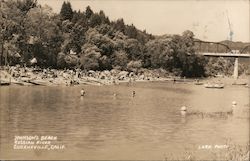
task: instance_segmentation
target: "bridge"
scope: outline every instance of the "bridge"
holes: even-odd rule
[[[214,57],[231,57],[235,58],[234,67],[233,77],[236,79],[238,78],[238,67],[239,61],[238,63],[238,58],[250,58],[250,45],[246,45],[243,49],[235,48],[238,50],[232,50],[230,46],[229,48],[229,45],[219,42],[209,42],[197,40],[198,41],[194,41],[195,45],[195,49],[197,53],[205,56]]]
[[[250,54],[246,54],[232,53],[203,53],[201,54],[205,56],[218,57],[237,57],[235,58],[239,57],[248,58],[250,57]]]

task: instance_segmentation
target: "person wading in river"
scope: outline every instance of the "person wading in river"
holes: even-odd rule
[[[80,93],[82,97],[83,96],[85,95],[85,90],[82,88]]]

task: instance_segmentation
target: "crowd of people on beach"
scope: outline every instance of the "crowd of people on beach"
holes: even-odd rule
[[[42,68],[35,66],[28,67],[24,66],[17,65],[15,66],[2,66],[0,72],[0,79],[1,85],[12,85],[10,84],[19,85],[43,85],[47,86],[54,85],[64,85],[68,86],[77,85],[116,85],[120,83],[125,82],[129,85],[134,82],[149,81],[172,81],[174,84],[179,82],[184,83],[190,82],[196,85],[203,85],[204,83],[201,78],[192,79],[188,79],[184,77],[178,77],[171,75],[165,71],[157,70],[153,70],[143,69],[135,71],[123,71],[115,69],[109,70],[99,71],[75,69],[60,69]],[[209,83],[204,84],[210,87],[209,84],[222,84],[219,78],[209,78]],[[239,82],[235,85],[244,85],[248,88],[248,84],[244,82]],[[223,78],[224,82],[227,79]],[[219,86],[220,88],[223,86]]]
[[[120,82],[124,82],[131,83],[135,81],[145,81],[162,80],[165,79],[152,71],[146,70],[148,71],[133,72],[123,71],[112,69],[114,70],[97,71],[89,70],[89,71],[78,69],[48,69],[50,68],[43,69],[39,67],[22,67],[19,65],[14,66],[6,66],[1,69],[1,82],[8,82],[12,84],[27,85],[31,84],[36,85],[76,85],[80,84],[101,85],[106,85],[119,84]]]

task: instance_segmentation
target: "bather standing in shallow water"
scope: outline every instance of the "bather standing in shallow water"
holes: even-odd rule
[[[135,91],[132,92],[132,97],[135,97]]]
[[[83,96],[85,95],[85,90],[82,88],[80,93],[82,97]]]

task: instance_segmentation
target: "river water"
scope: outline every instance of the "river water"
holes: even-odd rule
[[[198,148],[203,145],[225,145],[228,140],[236,144],[242,145],[249,142],[249,89],[242,86],[227,86],[223,89],[207,89],[202,86],[190,84],[173,84],[169,82],[149,82],[147,83],[139,83],[129,86],[125,84],[113,86],[95,86],[53,87],[33,86],[28,87],[20,86],[0,87],[0,137],[0,157],[6,159],[79,159],[119,159],[123,160],[142,159],[148,159],[161,160],[170,155],[178,155],[183,154],[187,151],[194,151],[201,155],[205,160],[212,156],[205,155],[206,150]],[[65,149],[49,150],[21,150],[13,149],[14,141],[14,136],[24,136],[26,135],[31,136],[35,135],[40,136],[48,135],[57,136],[57,143],[65,145]],[[237,101],[237,108],[241,110],[232,116],[226,117],[217,117],[184,116],[179,112],[180,107],[184,105],[188,107],[188,111],[198,111],[206,113],[218,112],[219,111],[225,112],[230,110],[232,101]],[[80,96],[80,90],[83,87],[87,94],[83,97]],[[136,92],[135,97],[132,97],[132,91]]]

